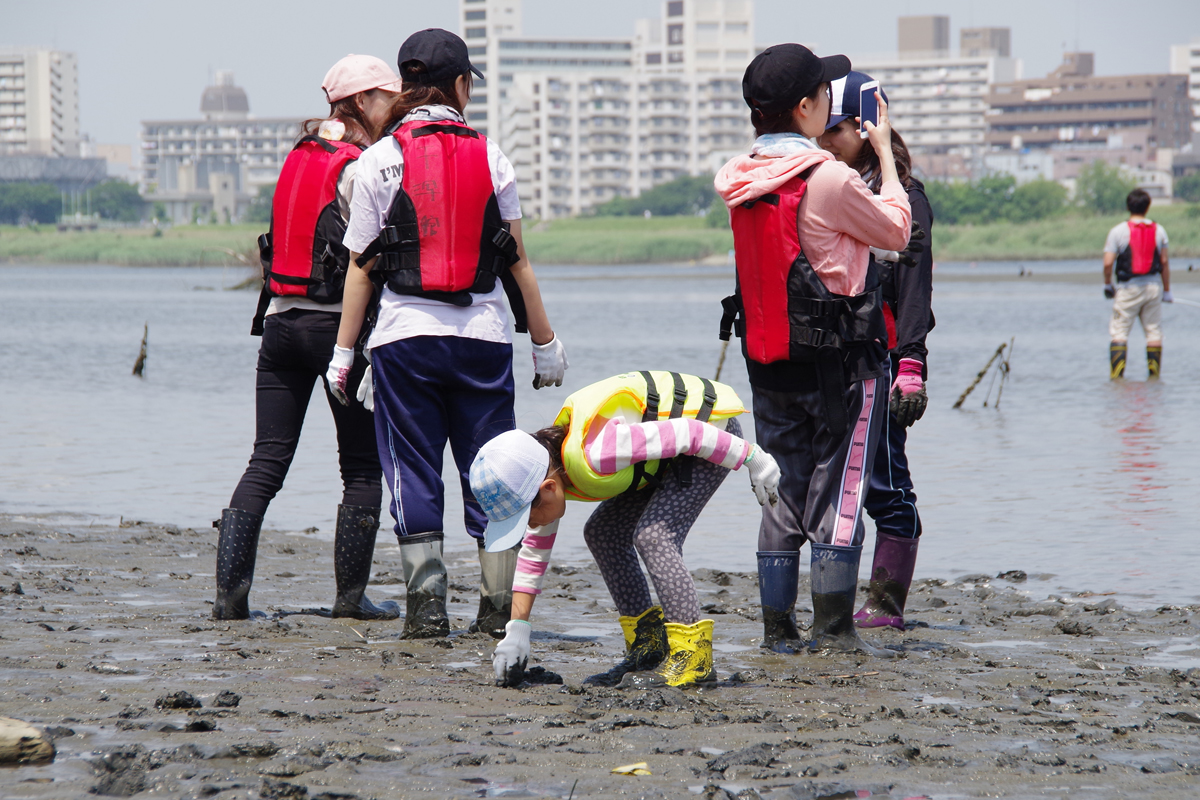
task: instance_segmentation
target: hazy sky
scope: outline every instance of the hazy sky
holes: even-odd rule
[[[200,95],[215,69],[232,69],[256,116],[317,116],[327,111],[319,85],[327,68],[350,52],[375,54],[392,64],[400,43],[412,31],[431,26],[457,29],[457,0],[401,0],[340,3],[327,0],[208,0],[202,3],[165,0],[0,0],[0,45],[39,46],[74,51],[79,58],[81,128],[97,142],[136,144],[141,119],[197,118]],[[943,13],[951,17],[951,44],[956,49],[960,26],[1011,26],[1014,56],[1024,61],[1025,76],[1041,76],[1059,64],[1064,49],[1095,51],[1098,74],[1166,72],[1169,46],[1200,37],[1200,2],[1193,0],[868,0],[819,3],[808,0],[756,0],[756,42],[803,41],[823,55],[840,51],[852,56],[892,52],[896,47],[896,16]],[[657,15],[658,0],[524,0],[525,35],[544,37],[630,37],[635,17]]]

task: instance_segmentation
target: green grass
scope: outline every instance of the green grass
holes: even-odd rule
[[[713,255],[722,255],[732,248],[731,231],[706,227],[704,219],[699,217],[662,217],[646,219],[639,217],[593,217],[548,221],[524,228],[524,240],[533,264],[623,264],[695,261]]]
[[[1044,220],[1027,223],[997,223],[974,226],[969,225],[949,226],[934,224],[934,258],[939,261],[1019,260],[1100,258],[1108,229],[1127,218],[1125,214],[1086,216],[1072,213]],[[1200,257],[1200,206],[1180,205],[1151,208],[1150,217],[1166,227],[1170,240],[1169,252],[1174,257]]]
[[[154,237],[151,228],[108,229],[80,232],[58,232],[53,226],[40,225],[36,229],[0,226],[0,261],[27,263],[102,263],[131,266],[180,266],[225,265],[242,263],[226,250],[243,254],[252,264],[257,264],[257,236],[265,231],[264,225],[234,225],[178,226],[164,231],[162,237]]]
[[[28,263],[103,263],[138,266],[224,265],[242,263],[226,251],[241,253],[253,264],[257,263],[256,237],[265,230],[263,225],[174,226],[156,238],[151,229],[138,228],[61,233],[46,225],[37,230],[0,225],[0,261]],[[713,256],[723,257],[732,246],[731,231],[706,227],[703,217],[590,217],[525,224],[524,239],[534,264],[620,264],[690,262]],[[1072,213],[1037,222],[949,226],[935,224],[933,240],[936,261],[957,261],[1066,259],[1099,257],[1107,231],[1126,215],[1086,216]],[[1169,230],[1171,255],[1179,257],[1200,257],[1200,205],[1180,205],[1152,208],[1151,216]]]

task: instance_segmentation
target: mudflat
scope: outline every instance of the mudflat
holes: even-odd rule
[[[100,527],[69,519],[0,515],[0,715],[35,723],[56,741],[53,763],[0,769],[0,797],[140,796],[170,798],[542,798],[1125,797],[1194,798],[1200,790],[1200,669],[1183,669],[1200,659],[1199,607],[1128,610],[1102,595],[1049,596],[1045,581],[1004,563],[992,574],[917,580],[909,601],[909,629],[866,632],[866,638],[902,652],[895,660],[872,660],[849,655],[782,656],[762,651],[756,575],[703,569],[695,573],[705,613],[714,620],[719,682],[703,689],[634,691],[585,687],[582,680],[616,662],[624,645],[606,589],[591,563],[553,566],[534,612],[534,663],[561,675],[565,682],[504,691],[493,686],[490,638],[464,632],[477,604],[476,564],[465,557],[450,563],[452,636],[437,640],[399,640],[399,622],[360,623],[295,612],[333,602],[331,545],[315,535],[266,531],[260,545],[252,604],[268,616],[235,624],[210,619],[216,533],[138,522]],[[398,564],[381,535],[371,597],[403,596]],[[641,762],[650,774],[619,775],[612,769]],[[799,621],[808,622],[807,586],[802,579]]]

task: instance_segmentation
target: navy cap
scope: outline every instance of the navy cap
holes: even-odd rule
[[[743,96],[748,106],[766,113],[777,113],[795,107],[802,99],[811,95],[821,83],[833,81],[846,75],[851,69],[851,62],[845,55],[838,55],[819,58],[808,48],[799,44],[787,43],[769,47],[755,57],[745,71],[742,84]]]
[[[482,80],[485,75],[470,63],[467,45],[459,36],[443,29],[432,28],[413,33],[402,45],[399,51],[397,63],[403,84],[433,84],[455,79],[469,71]],[[418,62],[426,68],[422,71],[412,71],[413,62]]]
[[[846,75],[833,81],[831,85],[832,102],[830,118],[825,129],[830,130],[846,118],[854,118],[860,116],[860,92],[862,85],[876,79],[869,75],[858,71],[851,71]],[[883,101],[888,102],[886,93],[880,86],[879,91]]]

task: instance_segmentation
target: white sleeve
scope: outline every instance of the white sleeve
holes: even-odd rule
[[[339,212],[344,222],[349,220],[352,203],[355,177],[358,164],[357,160],[346,163],[337,182],[337,194]]]
[[[1119,230],[1123,224],[1115,226],[1110,230],[1106,238],[1103,252],[1118,255],[1121,249],[1118,239]]]
[[[506,221],[519,220],[522,216],[515,177],[515,171],[511,163],[493,140],[487,139],[488,158],[494,189],[497,199],[501,218]]]
[[[1164,227],[1156,223],[1157,230],[1156,239],[1157,247],[1161,248],[1165,247],[1170,243]]]
[[[390,206],[401,184],[403,160],[401,152],[393,137],[387,137],[369,148],[358,158],[349,218],[343,244],[352,252],[361,253],[378,235],[385,225]]]

